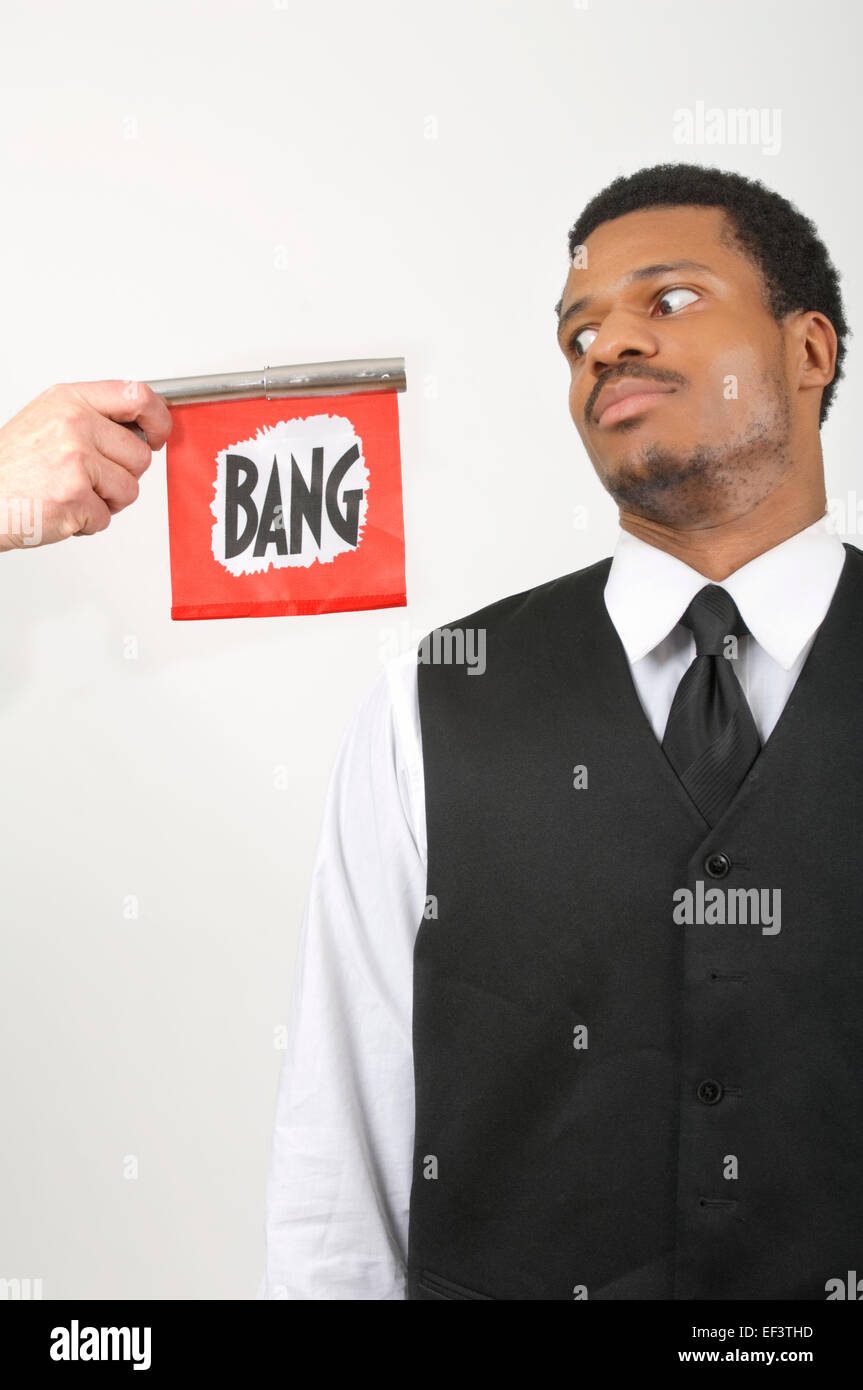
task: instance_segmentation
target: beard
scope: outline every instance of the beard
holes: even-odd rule
[[[730,512],[742,516],[769,495],[792,464],[791,445],[791,401],[785,377],[777,370],[764,381],[760,394],[769,407],[742,434],[714,443],[699,443],[684,453],[653,442],[643,445],[611,472],[604,472],[600,481],[622,511],[675,527],[713,524]],[[637,420],[622,421],[618,429],[637,428]]]

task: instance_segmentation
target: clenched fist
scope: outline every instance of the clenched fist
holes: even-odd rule
[[[137,499],[140,478],[151,462],[152,451],[163,448],[173,425],[168,406],[146,384],[117,380],[52,385],[0,428],[0,551],[55,542],[74,535],[89,535],[106,529],[112,516]],[[147,441],[120,422],[134,422],[143,432]]]

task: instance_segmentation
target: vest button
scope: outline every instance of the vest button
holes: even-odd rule
[[[696,1089],[696,1095],[699,1101],[706,1105],[715,1105],[722,1099],[724,1092],[724,1087],[720,1082],[710,1079],[705,1079],[700,1082]]]
[[[708,854],[704,861],[704,868],[708,875],[714,878],[720,878],[727,875],[731,866],[731,862],[728,856],[721,852]]]

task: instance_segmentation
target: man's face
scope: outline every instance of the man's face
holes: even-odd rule
[[[638,211],[599,225],[585,242],[586,267],[571,266],[562,296],[559,341],[571,369],[569,411],[601,481],[623,511],[675,526],[705,526],[743,515],[768,495],[791,467],[794,420],[784,333],[765,306],[756,266],[731,242],[721,208],[674,207]],[[637,385],[642,393],[624,403],[621,394]]]

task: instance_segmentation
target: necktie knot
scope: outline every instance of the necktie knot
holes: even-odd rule
[[[749,631],[729,593],[718,585],[708,584],[697,593],[679,621],[692,631],[695,640],[697,656],[712,655],[721,656],[725,654],[725,642],[728,635],[743,636]]]

